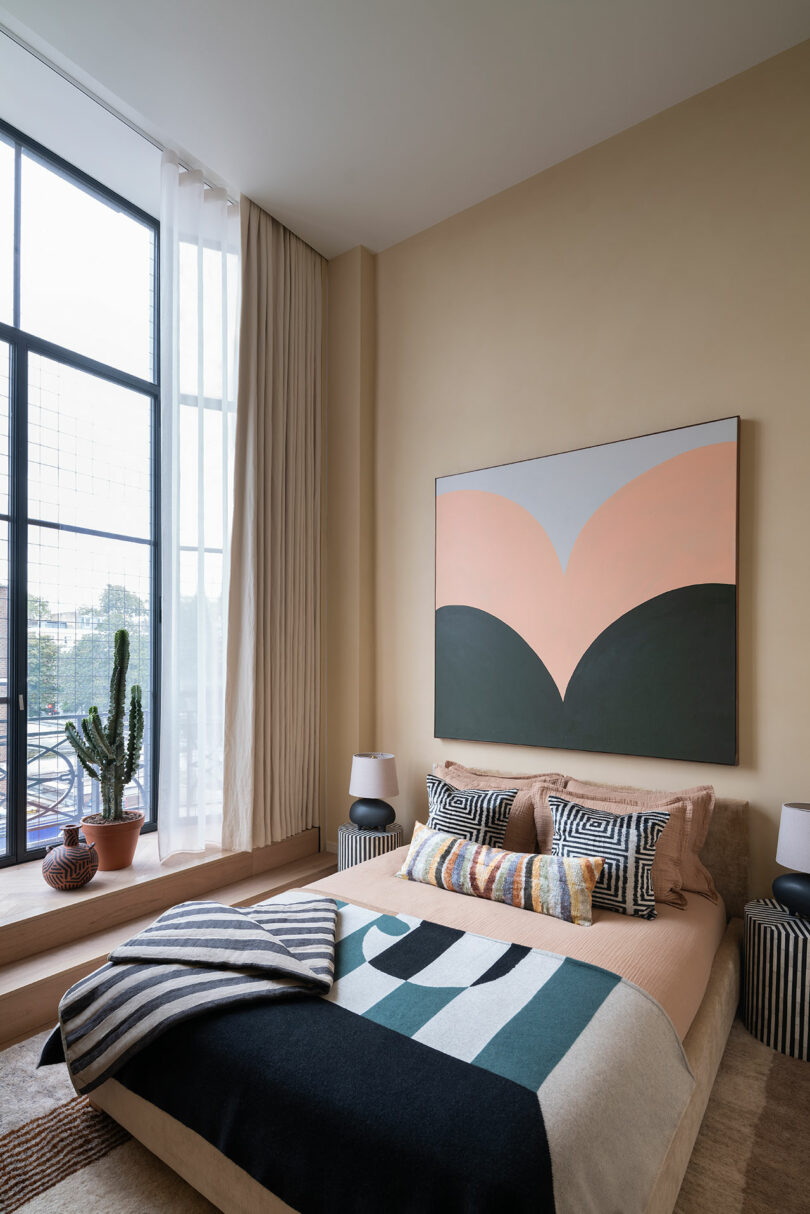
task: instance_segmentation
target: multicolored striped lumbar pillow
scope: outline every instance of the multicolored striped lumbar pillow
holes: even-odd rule
[[[429,884],[451,891],[484,898],[556,917],[578,925],[591,926],[591,893],[602,869],[602,857],[566,858],[541,854],[511,852],[464,840],[417,823],[409,851],[402,868],[396,875],[404,879]]]

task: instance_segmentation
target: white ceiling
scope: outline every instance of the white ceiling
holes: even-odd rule
[[[809,0],[457,0],[2,0],[4,22],[139,122],[163,142],[179,149],[214,177],[256,200],[328,257],[360,243],[378,251],[809,37]],[[0,118],[10,106],[37,122],[40,142],[49,117],[36,114],[5,72],[0,77]],[[53,122],[66,126],[64,114],[52,113]],[[126,168],[108,163],[112,176]]]

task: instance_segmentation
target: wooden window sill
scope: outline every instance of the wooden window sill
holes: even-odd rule
[[[44,900],[45,911],[5,925],[6,944],[13,940],[20,947],[19,933],[36,951],[0,966],[0,1049],[55,1023],[60,998],[70,986],[101,964],[115,946],[149,924],[163,908],[188,898],[209,897],[226,905],[245,906],[326,876],[336,871],[335,856],[317,851],[318,830],[312,830],[253,853],[210,852],[198,857],[181,857],[169,870],[157,864],[156,852],[145,846],[140,877],[124,885],[123,873],[101,874],[115,879],[92,900],[87,889],[83,901],[66,902],[72,895],[48,891],[55,897]],[[232,873],[235,859],[243,875],[222,885],[223,874]],[[36,905],[41,892],[36,889],[28,910]],[[69,941],[56,939],[68,931],[75,933]],[[137,855],[134,870],[125,870],[132,876],[141,863]]]
[[[163,863],[159,861],[156,831],[141,836],[133,865],[123,870],[98,873],[88,885],[77,891],[55,891],[44,882],[40,860],[0,870],[0,966],[48,950],[141,915],[157,912],[175,903],[317,853],[319,845],[319,831],[312,828],[277,844],[250,852],[234,852],[211,848],[201,853],[178,855]]]

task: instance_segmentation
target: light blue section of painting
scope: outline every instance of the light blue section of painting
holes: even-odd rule
[[[737,418],[722,420],[560,454],[439,478],[437,482],[437,495],[460,490],[479,490],[501,495],[525,508],[544,528],[565,571],[579,532],[596,510],[624,485],[662,462],[700,447],[737,440]]]

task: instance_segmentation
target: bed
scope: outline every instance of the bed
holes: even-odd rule
[[[692,894],[686,912],[660,905],[656,921],[615,924],[615,914],[595,911],[593,927],[587,930],[510,907],[399,880],[393,876],[406,851],[402,849],[311,884],[309,890],[388,914],[403,913],[482,936],[574,956],[610,969],[648,992],[668,1012],[696,1081],[649,1196],[645,1214],[669,1214],[673,1209],[739,1002],[741,917],[747,890],[747,804],[718,799],[702,856],[724,900],[724,908]],[[93,1091],[92,1100],[227,1214],[275,1214],[292,1209],[193,1129],[138,1092],[126,1072]],[[330,1057],[320,1056],[313,1042],[313,1068],[329,1084]],[[329,1190],[329,1155],[324,1152],[323,1185]],[[363,1142],[356,1145],[357,1166],[362,1168]],[[174,1059],[167,1053],[160,1064],[171,1069]],[[182,1068],[172,1079],[182,1085]]]

